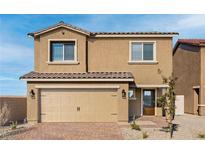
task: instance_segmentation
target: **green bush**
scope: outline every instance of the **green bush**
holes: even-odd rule
[[[142,135],[143,139],[145,139],[149,137],[148,133],[147,132],[143,132]]]
[[[205,139],[205,133],[203,134],[204,133],[199,133],[198,135],[198,139],[199,138]]]
[[[134,123],[132,125],[131,123],[131,128],[135,130],[141,131],[141,130],[140,126]]]
[[[18,123],[17,122],[16,120],[15,122],[13,121],[12,120],[10,126],[12,130],[17,128]]]

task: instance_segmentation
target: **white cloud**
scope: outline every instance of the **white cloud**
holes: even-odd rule
[[[205,15],[185,15],[183,16],[182,16],[174,21],[172,21],[172,24],[168,26],[169,29],[176,30],[185,30],[190,29],[197,28],[205,26]]]
[[[11,80],[9,81],[13,80],[11,81],[15,80],[19,80],[11,77],[0,76],[0,81],[6,81]]]
[[[30,48],[22,45],[11,43],[1,43],[0,50],[0,63],[7,63],[9,62],[16,63],[14,62],[19,63],[25,63],[27,61],[33,60],[33,50]]]

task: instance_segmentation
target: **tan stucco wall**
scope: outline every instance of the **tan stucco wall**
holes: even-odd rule
[[[200,85],[200,54],[199,50],[201,50],[197,47],[192,46],[188,45],[182,45],[184,46],[179,46],[179,47],[173,56],[173,67],[174,77],[175,75],[178,79],[176,83],[176,88],[175,90],[177,95],[184,95],[185,107],[184,111],[187,113],[197,114],[197,111],[198,107],[196,103],[194,103],[194,91],[193,86],[197,86]]]
[[[201,53],[200,51],[201,59],[201,63],[200,67],[201,65],[200,71],[201,69],[201,74],[200,83],[201,81],[200,86],[200,104],[204,106],[199,107],[199,114],[201,115],[205,115],[205,47],[201,47]]]
[[[27,84],[27,118],[28,122],[33,122],[35,123],[39,121],[39,110],[38,105],[39,101],[40,97],[39,99],[39,93],[38,89],[35,88],[35,84],[29,84],[31,83]],[[30,91],[33,90],[35,94],[35,96],[33,99],[30,95]]]
[[[158,69],[162,70],[163,75],[168,76],[170,76],[172,72],[172,39],[170,38],[98,38],[94,39],[89,39],[89,43],[88,49],[89,47],[88,55],[89,67],[88,65],[89,71],[126,71],[130,72],[134,75],[135,81],[138,84],[162,84],[162,80],[160,75],[158,73]],[[129,58],[129,42],[131,41],[156,41],[156,60],[159,62],[156,64],[128,64]]]
[[[35,38],[34,44],[35,52],[35,71],[42,72],[85,72],[86,70],[85,66],[86,50],[86,36],[82,34],[63,28],[59,28],[59,29],[54,30],[41,35],[40,36]],[[48,52],[50,47],[49,47],[48,43],[49,39],[76,39],[77,41],[77,58],[79,62],[79,64],[48,64]],[[64,35],[61,33],[64,32]]]
[[[8,112],[9,114],[7,118],[8,118],[8,124],[11,121],[20,121],[22,122],[26,117],[26,108],[27,106],[26,101],[26,97],[22,96],[0,96],[0,112],[1,112],[4,105],[5,103],[8,107]]]
[[[158,69],[162,70],[163,75],[170,76],[172,71],[172,38],[151,38],[145,37],[147,38],[88,38],[88,71],[92,72],[93,71],[127,71],[132,72],[133,75],[137,84],[161,84],[162,82],[161,76],[158,73]],[[35,71],[44,72],[86,72],[86,36],[82,34],[64,28],[60,28],[46,33],[39,36],[35,38],[35,42],[34,46],[35,50]],[[48,64],[48,39],[77,39],[77,55],[79,64]],[[156,41],[156,60],[159,62],[156,64],[132,64],[128,63],[129,59],[129,45],[130,41]],[[62,35],[62,30],[66,34]]]
[[[40,120],[39,106],[40,100],[40,89],[36,89],[35,86],[44,85],[53,85],[51,86],[60,85],[66,86],[73,85],[86,85],[90,86],[97,85],[118,85],[121,87],[117,90],[118,110],[118,120],[119,122],[123,121],[127,122],[128,120],[128,98],[122,98],[122,90],[123,88],[126,92],[127,94],[128,90],[128,83],[52,83],[54,84],[48,83],[28,83],[28,90],[27,109],[27,117],[29,122],[39,122]],[[35,94],[35,98],[31,98],[29,94],[29,92],[32,88],[33,89],[36,95]],[[98,98],[95,99],[98,100]]]
[[[131,72],[134,76],[136,84],[151,85],[162,84],[162,80],[161,75],[158,74],[158,69],[161,70],[163,75],[167,77],[171,75],[172,71],[172,38],[158,38],[150,38],[146,37],[142,38],[89,38],[87,39],[85,35],[64,28],[60,28],[41,35],[39,37],[35,37],[34,45],[35,51],[35,64],[34,70],[40,72],[86,72],[86,38],[88,42],[88,72],[113,71],[120,71]],[[80,64],[48,64],[48,39],[77,39],[77,57]],[[129,47],[130,41],[156,41],[156,57],[157,63],[136,64],[132,64],[128,63],[129,59]],[[140,116],[141,109],[140,106],[141,98],[139,90],[137,90],[136,94],[138,97],[130,103],[129,110],[128,109],[128,99],[119,100],[119,102],[126,102],[119,104],[119,112],[118,121],[128,121],[128,111],[137,115]],[[38,121],[39,117],[37,99],[39,99],[37,94],[36,99],[32,99],[28,94],[28,98],[27,102],[28,106],[27,110],[28,120],[31,121]],[[34,89],[36,94],[38,93],[34,83],[28,83],[28,92],[29,94],[30,89]],[[128,90],[128,83],[124,84],[120,83],[121,87],[124,87],[124,89]],[[121,96],[121,91],[119,91],[119,96]],[[64,36],[62,33],[63,30]]]

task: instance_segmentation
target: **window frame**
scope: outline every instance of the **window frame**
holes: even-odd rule
[[[77,39],[48,39],[48,64],[76,64],[80,63],[78,61],[77,55],[78,57],[77,52]],[[52,44],[52,43],[52,42],[57,43],[62,43],[66,44],[66,42],[75,42],[74,49],[74,60],[64,60],[64,45],[63,48],[63,60],[55,61],[51,61]]]
[[[156,56],[156,41],[145,41],[141,40],[143,41],[130,41],[129,44],[129,61],[127,62],[132,63],[157,63]],[[132,44],[135,43],[142,43],[142,60],[132,60]],[[149,43],[153,44],[153,60],[143,60],[143,56],[144,52],[143,49],[144,51],[143,46],[145,44],[149,44]]]

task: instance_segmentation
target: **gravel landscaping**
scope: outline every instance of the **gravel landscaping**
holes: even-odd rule
[[[205,117],[203,116],[190,115],[186,114],[187,115],[180,116],[176,116],[175,121],[174,119],[174,124],[177,124],[177,129],[178,130],[174,131],[173,138],[171,139],[187,140],[198,139],[202,139],[197,136],[200,134],[205,134]],[[147,121],[139,123],[137,119],[136,124],[140,124],[141,131],[133,130],[132,130],[130,126],[121,126],[122,134],[124,138],[125,139],[130,140],[134,140],[143,139],[143,132],[145,132],[148,134],[148,138],[145,139],[156,140],[166,140],[170,139],[170,134],[162,130],[162,127],[156,124],[156,125],[149,126],[151,125],[145,125],[148,123]],[[154,116],[153,119],[151,118],[148,119],[152,121],[151,122],[155,123],[156,118]]]
[[[136,140],[140,140],[144,139],[153,140],[169,140],[170,136],[169,132],[166,132],[161,128],[167,126],[165,119],[161,117],[145,116],[136,120],[136,125],[139,125],[141,130],[135,130],[131,129],[131,126],[127,123],[123,123],[119,124],[115,123],[40,123],[35,125],[23,124],[19,125],[16,129],[12,130],[9,126],[0,127],[0,139],[61,139],[115,139]],[[205,139],[205,116],[199,116],[186,114],[182,116],[176,116],[173,123],[177,125],[176,131],[174,131],[172,139],[187,140],[201,139]],[[199,134],[202,134],[200,139]]]
[[[14,135],[22,133],[30,129],[32,125],[30,124],[18,124],[16,129],[11,129],[11,127],[9,126],[0,126],[0,140],[3,139],[4,139],[12,135]]]
[[[66,123],[60,122],[56,123],[52,122],[54,123],[39,123],[20,133],[14,134],[12,134],[8,136],[3,138],[3,139],[12,140],[121,140],[123,139],[119,125],[116,123],[94,123],[90,122],[84,123],[79,122],[73,123]]]

